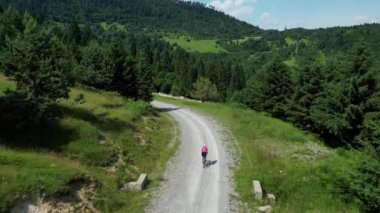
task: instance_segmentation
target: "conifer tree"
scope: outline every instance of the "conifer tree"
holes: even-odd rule
[[[145,61],[141,61],[139,65],[138,87],[138,99],[140,99],[148,102],[151,101],[152,101],[153,97],[152,93],[153,91],[153,83],[151,66]]]
[[[112,65],[110,59],[107,54],[104,48],[99,45],[97,41],[91,41],[88,46],[82,49],[82,53],[81,55],[82,59],[79,65],[76,70],[77,73],[80,78],[79,80],[81,83],[101,89],[109,89],[113,78],[113,74]]]
[[[349,72],[349,76],[351,76],[347,90],[347,95],[349,98],[349,104],[345,110],[345,114],[349,127],[345,133],[346,140],[350,141],[362,131],[363,127],[364,116],[369,110],[368,102],[375,93],[377,89],[375,74],[372,68],[373,63],[369,52],[367,48],[361,47],[357,49],[354,61],[351,69]]]
[[[241,64],[235,64],[232,70],[230,84],[229,89],[232,91],[239,91],[246,87],[246,81],[244,72],[243,68]]]
[[[119,39],[112,41],[110,49],[109,57],[111,65],[111,72],[113,73],[113,77],[111,89],[118,91],[122,95],[126,97],[135,99],[138,97],[137,93],[138,85],[136,65],[135,61],[130,55],[127,59],[127,55],[123,47],[123,42]]]
[[[290,74],[286,66],[278,60],[271,63],[262,71],[256,74],[255,78],[250,84],[248,90],[249,96],[248,105],[253,108],[259,111],[265,111],[271,114],[276,117],[282,118],[286,118],[286,112],[293,89],[292,80],[291,82]]]
[[[69,43],[73,43],[74,44],[79,45],[81,42],[82,37],[80,28],[77,22],[74,20],[70,25],[68,29],[68,31],[67,38]]]
[[[0,50],[5,47],[6,41],[6,37],[13,39],[19,32],[23,31],[25,26],[24,26],[22,17],[20,16],[18,12],[17,12],[11,8],[9,8],[1,13],[0,14]]]
[[[85,24],[81,32],[80,40],[81,38],[80,44],[84,46],[88,44],[93,38],[93,34],[90,26],[91,25]]]
[[[137,55],[137,42],[135,37],[132,33],[129,37],[130,49],[130,51],[129,51],[133,59],[135,59]]]
[[[117,89],[123,96],[134,99],[138,99],[139,97],[139,88],[141,89],[139,86],[139,81],[137,77],[138,70],[137,70],[136,66],[136,62],[133,58],[129,56],[125,61],[125,69],[120,72],[116,72],[114,76],[115,84],[117,87]]]
[[[217,101],[219,98],[218,92],[216,87],[214,84],[213,85],[209,79],[202,77],[200,77],[193,85],[194,88],[192,92],[192,97],[196,99],[198,99],[202,101]]]
[[[310,117],[310,109],[314,101],[323,90],[324,80],[323,72],[319,66],[315,64],[311,66],[307,66],[300,70],[300,72],[296,84],[295,92],[293,96],[291,105],[289,109],[291,114],[289,119],[293,122],[302,127],[308,129],[313,129],[313,123]]]
[[[65,47],[61,41],[47,30],[42,27],[29,15],[25,15],[23,21],[25,29],[16,36],[15,39],[7,39],[5,45],[7,50],[1,52],[0,63],[1,67],[7,76],[16,81],[17,85],[17,94],[18,103],[25,103],[14,107],[21,107],[28,106],[29,110],[25,111],[27,119],[22,122],[31,123],[38,123],[48,117],[46,113],[48,107],[60,98],[67,98],[69,93],[71,64]],[[14,116],[20,116],[15,113]]]

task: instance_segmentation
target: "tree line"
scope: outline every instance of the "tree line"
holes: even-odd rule
[[[75,23],[67,27],[66,31],[61,32],[56,28],[39,24],[34,18],[27,14],[22,16],[10,8],[1,12],[0,31],[0,66],[5,75],[17,83],[17,89],[13,91],[7,91],[6,96],[1,97],[0,106],[2,112],[0,116],[4,124],[27,125],[35,125],[53,117],[50,110],[56,101],[60,98],[68,98],[70,87],[77,83],[101,89],[116,91],[128,98],[150,101],[152,97],[151,83],[152,79],[146,68],[149,64],[143,54],[134,56],[125,52],[122,41],[115,39],[106,44],[94,39],[85,42],[81,37],[84,31]]]
[[[345,174],[337,178],[336,185],[339,190],[344,190],[347,196],[359,198],[364,204],[366,212],[377,212],[380,208],[380,128],[380,92],[379,69],[373,65],[373,59],[367,47],[358,47],[354,55],[347,56],[348,61],[332,61],[323,66],[317,62],[303,65],[299,72],[294,76],[286,65],[276,58],[255,74],[248,84],[247,88],[242,90],[238,100],[253,109],[270,114],[275,117],[292,122],[299,127],[318,134],[330,146],[361,150],[372,157],[356,162],[349,174]]]
[[[208,8],[204,4],[190,1],[174,0],[106,0],[83,0],[79,1],[73,0],[33,0],[29,1],[17,0],[0,0],[0,4],[7,6],[12,6],[22,12],[26,11],[38,19],[44,21],[50,22],[71,23],[74,18],[82,23],[92,24],[103,22],[114,23],[114,22],[126,25],[136,31],[140,31],[145,28],[152,30],[161,30],[177,32],[181,32],[185,31],[195,37],[205,37],[209,38],[220,37],[227,38],[240,37],[258,31],[259,29],[247,23],[238,20],[219,11]]]
[[[139,33],[121,33],[99,29],[99,25],[80,25],[74,20],[69,25],[59,24],[42,24],[28,14],[20,15],[16,10],[9,8],[2,11],[0,25],[1,54],[0,61],[1,69],[5,75],[17,82],[17,90],[8,92],[1,103],[3,112],[9,111],[14,113],[3,113],[3,119],[14,119],[19,122],[28,123],[38,122],[45,119],[50,106],[60,98],[68,98],[70,85],[80,84],[104,90],[115,91],[128,98],[148,101],[152,100],[152,92],[162,92],[198,98],[204,100],[225,101],[235,92],[245,88],[245,76],[242,66],[238,61],[225,55],[204,55],[190,54],[178,46],[172,46],[157,37],[149,37]],[[35,108],[35,113],[27,110],[27,108]],[[194,85],[198,85],[198,90],[194,91]],[[207,87],[206,93],[201,88]],[[20,110],[19,114],[13,111]]]

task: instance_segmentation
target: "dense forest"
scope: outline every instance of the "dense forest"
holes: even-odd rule
[[[0,69],[6,76],[17,82],[17,90],[8,92],[0,101],[0,119],[7,128],[27,128],[31,125],[43,125],[57,116],[53,105],[58,99],[67,97],[71,86],[77,84],[109,91],[116,91],[128,98],[152,101],[152,92],[162,92],[209,101],[233,102],[290,122],[323,138],[329,146],[361,150],[370,156],[367,161],[358,163],[353,176],[348,177],[347,184],[337,183],[343,192],[360,199],[368,212],[380,211],[380,61],[380,26],[376,24],[313,30],[295,29],[280,31],[271,30],[265,31],[230,17],[197,3],[174,1],[133,0],[129,1],[114,0],[110,1],[15,1],[1,0],[0,14]],[[220,54],[187,52],[178,45],[172,45],[161,39],[165,33],[187,33],[196,38],[213,38],[229,52]],[[127,30],[105,29],[99,23],[104,22],[124,24]],[[22,15],[7,5],[12,5],[19,10],[29,12]],[[162,31],[156,34],[146,33],[146,29]]]
[[[54,22],[69,23],[74,19],[82,23],[95,23],[106,22],[111,23],[115,22],[123,24],[136,31],[140,31],[145,28],[156,30],[175,31],[173,32],[184,31],[198,37],[210,37],[229,38],[240,37],[258,31],[259,29],[248,24],[231,17],[227,16],[223,13],[206,7],[203,4],[189,1],[173,0],[110,0],[106,1],[98,0],[83,0],[79,1],[71,0],[37,0],[29,1],[1,0],[0,4],[13,6],[21,11],[27,11],[40,20]]]

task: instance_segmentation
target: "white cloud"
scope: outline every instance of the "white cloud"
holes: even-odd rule
[[[256,0],[212,0],[208,5],[213,7],[237,18],[245,18],[252,15],[254,11],[254,8],[252,4],[256,2]]]
[[[279,19],[278,21],[277,17],[268,12],[264,12],[260,17],[260,27],[267,29],[278,29]]]
[[[354,18],[354,22],[355,20],[356,24],[373,23],[378,23],[378,20],[375,19],[368,16],[362,15],[358,16],[355,16]]]

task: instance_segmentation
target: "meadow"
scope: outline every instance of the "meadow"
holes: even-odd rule
[[[165,37],[162,39],[172,44],[176,44],[184,49],[189,52],[210,53],[224,53],[228,52],[215,41],[217,40],[209,40],[195,39],[188,36],[176,36],[173,35]]]

